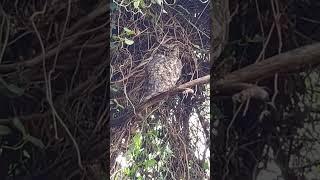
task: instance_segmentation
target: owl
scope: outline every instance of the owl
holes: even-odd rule
[[[154,54],[149,62],[146,66],[146,81],[145,92],[143,101],[149,100],[151,98],[174,87],[175,87],[177,82],[180,77],[183,65],[179,57],[179,47],[177,46],[173,46],[170,50],[165,53],[158,53]]]

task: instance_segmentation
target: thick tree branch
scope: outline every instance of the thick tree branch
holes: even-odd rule
[[[253,64],[236,71],[230,73],[225,76],[221,79],[211,82],[214,86],[214,90],[221,90],[232,89],[241,90],[251,87],[251,85],[247,83],[253,82],[267,78],[274,75],[276,73],[285,73],[292,72],[300,70],[304,67],[317,65],[320,64],[320,43],[316,43],[314,44],[308,45],[274,56],[267,59],[258,63]],[[175,92],[180,91],[186,88],[190,88],[196,85],[204,84],[210,82],[210,76],[208,75],[203,77],[196,79],[186,83],[179,86],[174,90]]]
[[[311,66],[315,65],[320,64],[320,43],[314,43],[316,44],[307,45],[303,47],[292,50],[269,58],[265,60],[255,64],[253,64],[239,70],[233,72],[227,75],[218,81],[214,82],[214,85],[217,90],[222,90],[226,89],[236,83],[251,82],[264,79],[274,75],[276,73],[286,73],[299,70],[300,69],[307,66]]]

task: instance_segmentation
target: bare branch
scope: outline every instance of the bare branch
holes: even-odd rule
[[[276,73],[286,73],[298,70],[306,66],[316,65],[320,63],[320,43],[314,43],[316,44],[307,45],[303,47],[295,49],[291,51],[274,56],[267,59],[258,63],[253,64],[239,70],[233,72],[227,75],[223,78],[215,82],[214,83],[216,89],[225,89],[229,86],[235,83],[246,82],[252,82],[270,77]]]

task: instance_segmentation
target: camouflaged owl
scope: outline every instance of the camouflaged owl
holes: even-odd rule
[[[180,59],[179,58],[179,48],[176,44],[167,52],[162,54],[158,53],[154,54],[150,61],[149,62],[146,66],[146,82],[144,99],[143,100],[145,101],[159,94],[159,93],[167,91],[172,88],[175,87],[177,82],[180,77],[182,69],[182,63]]]

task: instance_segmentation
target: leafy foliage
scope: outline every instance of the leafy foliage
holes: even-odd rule
[[[130,144],[126,153],[124,156],[127,165],[120,170],[123,174],[122,178],[131,179],[144,179],[153,177],[157,177],[161,179],[166,179],[168,175],[167,174],[168,169],[166,163],[173,155],[168,142],[163,142],[159,128],[154,128],[153,130],[149,130],[144,133],[138,132],[134,135],[132,139],[132,143]],[[118,178],[121,175],[117,175]]]
[[[112,128],[111,151],[111,169],[112,179],[202,179],[208,178],[209,160],[207,154],[209,138],[203,131],[209,132],[208,114],[209,94],[203,84],[192,88],[192,93],[177,94],[169,99],[165,98],[161,101],[140,111],[138,109],[144,91],[146,75],[144,70],[153,53],[165,54],[169,52],[172,44],[178,44],[182,51],[178,53],[183,65],[183,72],[177,84],[182,84],[209,74],[209,30],[208,26],[209,17],[205,16],[204,21],[192,16],[198,12],[207,11],[206,3],[186,1],[181,1],[171,4],[166,1],[159,0],[155,1],[140,0],[128,1],[114,1],[118,11],[114,11],[111,20],[113,37],[111,53],[111,85],[112,89],[111,100],[113,115],[117,117],[126,114],[126,109],[137,110],[133,113],[132,122],[120,129]],[[204,127],[199,123],[192,124],[190,119],[198,122],[201,117]],[[198,136],[204,136],[200,141]],[[198,116],[192,114],[200,114]]]

